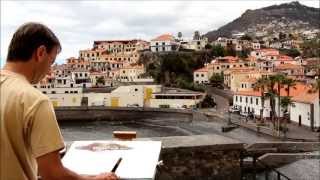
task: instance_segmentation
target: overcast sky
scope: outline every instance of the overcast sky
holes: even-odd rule
[[[64,1],[24,1],[20,0],[10,1],[5,1],[1,0],[1,52],[2,66],[7,55],[7,48],[13,34],[17,27],[25,22],[34,21],[43,23],[53,30],[60,40],[62,44],[62,51],[57,58],[58,63],[62,63],[67,58],[72,56],[77,57],[79,49],[86,49],[91,48],[94,40],[125,39],[131,39],[138,38],[148,40],[164,33],[170,33],[174,35],[181,31],[184,37],[191,37],[195,30],[199,30],[201,34],[214,30],[231,21],[238,17],[248,9],[256,9],[275,4],[279,4],[291,1],[282,0],[274,1],[276,0],[258,1],[249,0],[219,1],[215,0],[199,1],[116,1],[78,1],[74,0]],[[319,8],[319,0],[304,0],[299,2],[305,5]]]

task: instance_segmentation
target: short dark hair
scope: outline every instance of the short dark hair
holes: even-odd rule
[[[14,34],[10,43],[8,50],[7,61],[28,61],[32,56],[35,51],[39,46],[43,45],[45,46],[48,53],[55,47],[58,47],[60,51],[61,49],[61,45],[58,39],[52,31],[46,26],[42,24],[32,22],[21,25]]]

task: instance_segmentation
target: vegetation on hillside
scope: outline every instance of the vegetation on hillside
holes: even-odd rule
[[[193,83],[193,71],[200,68],[204,66],[204,64],[210,62],[211,58],[209,51],[201,51],[197,52],[177,52],[155,53],[143,53],[140,58],[140,63],[143,63],[146,67],[146,73],[154,78],[156,83],[160,83],[166,86],[171,87],[175,87],[188,89],[193,90],[204,91],[204,88],[201,86]]]
[[[320,35],[318,35],[317,38],[311,39],[313,40],[308,40],[304,41],[302,45],[301,46],[302,52],[302,56],[306,58],[316,57],[320,57]]]

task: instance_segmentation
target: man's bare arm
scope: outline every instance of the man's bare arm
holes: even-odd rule
[[[43,180],[116,180],[118,179],[116,175],[112,173],[105,173],[95,176],[91,176],[79,175],[64,167],[62,163],[60,158],[59,151],[55,151],[44,155],[37,158],[38,168],[39,173]]]

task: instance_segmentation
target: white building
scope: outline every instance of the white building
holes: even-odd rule
[[[305,92],[300,94],[292,99],[295,105],[296,106],[291,106],[290,113],[290,120],[296,123],[300,126],[304,126],[312,128],[312,127],[317,128],[319,128],[320,126],[319,98],[317,93],[305,93]]]
[[[205,47],[208,43],[208,38],[204,37],[199,38],[201,39],[196,40],[192,39],[188,40],[184,40],[180,41],[180,44],[181,48],[186,49],[194,50],[196,51],[205,49]]]
[[[126,107],[134,105],[138,105],[139,107],[143,107],[144,105],[144,86],[138,85],[133,85],[129,86],[121,86],[116,89],[110,93],[110,106],[113,107]]]
[[[259,49],[260,49],[260,43],[258,42],[252,42],[251,45],[252,49],[256,50]]]
[[[83,95],[82,88],[78,87],[72,87],[74,88],[68,87],[53,87],[55,88],[48,87],[44,87],[39,85],[35,85],[36,88],[44,94],[46,94],[50,99],[54,107],[65,106],[80,106],[81,104],[82,99]]]
[[[261,93],[257,91],[237,91],[239,92],[235,92],[235,94],[233,97],[233,106],[239,108],[240,110],[240,112],[244,112],[249,113],[249,112],[253,113],[256,117],[259,117],[260,116],[260,112],[262,109]],[[270,107],[270,103],[268,99],[265,99],[264,104],[263,118],[269,118],[271,109]]]
[[[288,107],[289,112],[290,116],[290,120],[300,125],[308,127],[320,127],[319,98],[317,93],[310,93],[309,90],[310,88],[306,85],[298,83],[295,87],[290,88],[290,95],[294,104],[293,106]],[[262,109],[261,92],[257,91],[239,91],[234,94],[233,100],[233,106],[238,107],[241,112],[245,112],[247,113],[252,112],[256,117],[260,117],[260,112]],[[270,118],[271,109],[270,104],[270,100],[266,97],[264,101],[264,105],[263,118]],[[276,114],[279,115],[278,104],[278,98],[275,98],[275,106]],[[286,89],[282,87],[281,92],[281,96],[286,96],[287,94]],[[280,108],[280,117],[283,117],[284,109]]]
[[[210,80],[210,76],[211,77],[209,73],[209,69],[206,67],[199,69],[193,72],[195,73],[193,73],[194,79],[194,83],[199,84],[208,84]]]
[[[152,39],[150,43],[150,47],[152,52],[165,52],[174,51],[176,47],[177,43],[176,44],[175,40],[174,36],[173,36],[169,34],[164,34],[160,36],[159,36],[154,39]]]
[[[89,71],[88,71],[85,69],[76,69],[71,72],[71,77],[74,83],[74,87],[82,87],[86,88],[87,87],[91,87],[91,84]]]
[[[145,73],[145,69],[143,65],[130,65],[128,66],[123,67],[119,69],[120,74],[119,77],[121,82],[135,82],[139,79],[143,79],[140,76]]]
[[[148,106],[155,108],[174,108],[178,109],[183,108],[191,108],[196,107],[196,105],[200,103],[203,99],[205,94],[204,93],[186,90],[181,89],[169,88],[163,88],[161,92],[157,92],[152,94],[152,98],[150,100],[150,105]]]

